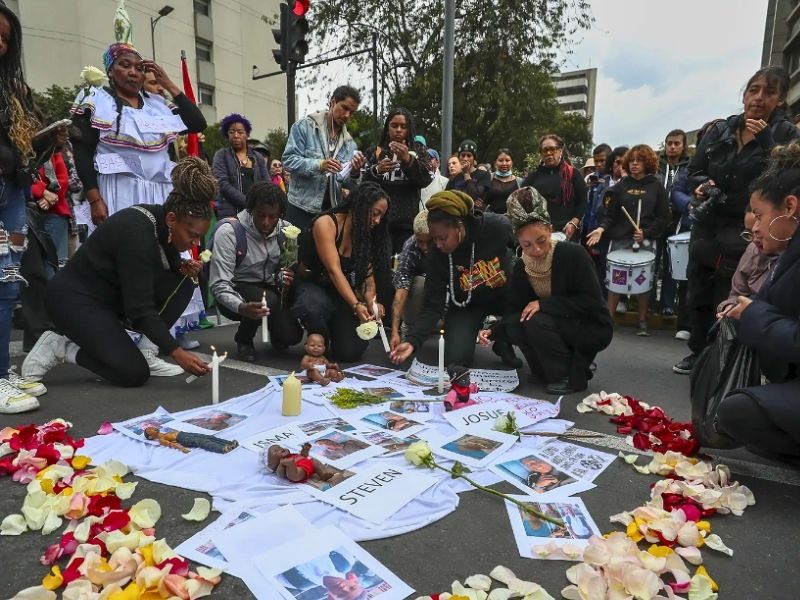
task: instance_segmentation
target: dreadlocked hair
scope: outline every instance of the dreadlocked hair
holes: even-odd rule
[[[555,134],[546,134],[541,137],[539,143],[540,149],[542,144],[546,139],[550,139],[554,141],[558,148],[562,150],[562,160],[559,168],[560,176],[561,200],[562,204],[566,205],[571,202],[574,193],[572,180],[574,173],[574,169],[569,156],[568,150],[565,146],[563,138]]]
[[[365,182],[356,187],[350,194],[347,199],[330,212],[335,213],[349,213],[352,219],[352,258],[354,262],[354,276],[353,287],[359,289],[370,275],[374,275],[380,281],[388,281],[389,271],[389,260],[387,248],[388,230],[388,220],[384,217],[376,227],[370,228],[371,212],[374,205],[378,200],[385,199],[388,205],[389,199],[386,193],[377,183]]]
[[[164,206],[167,213],[172,212],[180,219],[189,217],[205,219],[210,219],[212,215],[212,208],[211,203],[217,195],[217,183],[207,162],[197,157],[187,156],[177,163],[172,172],[171,177],[174,187],[168,196]]]

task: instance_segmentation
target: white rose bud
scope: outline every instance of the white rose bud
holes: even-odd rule
[[[378,329],[379,327],[377,323],[373,321],[369,321],[361,324],[355,329],[359,338],[363,340],[370,340],[374,338],[378,333]]]
[[[106,74],[98,68],[93,66],[85,66],[82,70],[80,76],[89,85],[95,87],[101,87],[107,80]]]
[[[283,233],[285,234],[288,239],[295,240],[301,234],[301,229],[293,225],[288,225],[282,229]]]
[[[410,445],[406,450],[404,454],[406,460],[416,466],[419,466],[426,463],[430,460],[432,453],[426,441],[419,441]]]
[[[199,254],[199,256],[200,260],[204,263],[209,263],[212,257],[212,253],[211,250],[207,249],[203,251]]]

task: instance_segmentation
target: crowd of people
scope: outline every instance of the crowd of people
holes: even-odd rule
[[[341,362],[357,362],[369,346],[357,326],[373,320],[390,329],[390,361],[400,365],[418,351],[429,336],[443,332],[447,365],[471,366],[477,344],[488,345],[506,366],[522,368],[516,347],[529,365],[530,379],[557,396],[584,390],[596,367],[594,358],[612,342],[615,315],[636,304],[638,335],[649,336],[648,314],[678,315],[676,337],[687,340],[691,354],[674,366],[675,373],[691,373],[716,318],[737,319],[742,340],[763,355],[768,384],[736,391],[715,416],[715,427],[732,439],[783,455],[800,455],[800,413],[792,404],[800,355],[796,267],[800,179],[800,131],[786,116],[787,75],[779,68],[762,68],[745,84],[742,113],[709,122],[701,131],[692,155],[683,130],[668,131],[661,154],[646,144],[615,148],[599,143],[585,165],[573,165],[566,143],[556,132],[538,139],[539,164],[526,171],[507,147],[480,151],[474,140],[464,139],[453,156],[441,157],[415,129],[415,117],[402,107],[389,111],[377,145],[360,150],[346,126],[361,102],[359,90],[346,85],[335,88],[325,108],[293,124],[281,158],[250,137],[254,127],[245,115],[229,114],[219,124],[227,145],[208,160],[201,150],[186,158],[182,136],[206,130],[204,116],[159,66],[126,43],[112,44],[103,56],[107,82],[88,85],[75,99],[70,122],[42,123],[20,68],[21,28],[17,17],[0,1],[0,192],[0,413],[36,409],[46,373],[59,362],[76,363],[114,385],[140,386],[151,376],[207,373],[210,367],[190,350],[199,345],[187,333],[199,326],[210,304],[239,325],[234,336],[239,360],[257,361],[256,336],[280,351],[300,343],[305,334],[319,336],[326,356]],[[13,314],[21,290],[28,353],[19,375],[9,364],[9,344]],[[83,219],[88,235],[76,243],[75,229]]]

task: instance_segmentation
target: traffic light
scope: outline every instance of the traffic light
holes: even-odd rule
[[[273,36],[279,48],[273,50],[273,56],[283,71],[286,71],[288,63],[300,64],[304,62],[308,49],[308,44],[306,36],[310,27],[305,16],[310,4],[310,0],[293,0],[292,10],[287,3],[280,3],[279,29],[272,29]]]

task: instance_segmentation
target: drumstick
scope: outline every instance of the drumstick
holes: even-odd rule
[[[622,210],[636,231],[637,229],[638,231],[638,227],[636,223],[628,212],[625,207],[622,207]]]
[[[638,201],[637,215],[636,224],[636,229],[639,230],[640,228],[640,220],[641,214],[642,202],[640,198]]]

